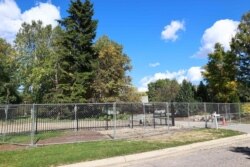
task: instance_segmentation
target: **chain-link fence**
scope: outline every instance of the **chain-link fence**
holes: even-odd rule
[[[32,145],[59,143],[78,142],[94,140],[124,139],[127,138],[136,138],[165,133],[182,128],[198,128],[222,126],[233,124],[240,123],[243,115],[241,104],[235,103],[165,103],[121,103],[77,104],[30,104],[8,105],[0,105],[0,142],[5,143]]]

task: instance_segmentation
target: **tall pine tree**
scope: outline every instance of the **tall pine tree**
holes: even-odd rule
[[[62,40],[63,50],[62,54],[60,58],[61,65],[60,66],[63,71],[63,75],[59,76],[59,89],[61,90],[62,98],[61,102],[85,102],[93,95],[90,88],[93,78],[94,70],[97,63],[97,57],[93,49],[93,41],[96,35],[97,21],[92,18],[94,14],[93,5],[89,0],[84,1],[86,2],[81,2],[81,0],[72,0],[68,12],[69,16],[59,21],[60,25],[63,27],[65,32]]]
[[[194,99],[194,92],[192,83],[189,82],[185,80],[184,79],[181,85],[180,89],[176,97],[176,101],[179,102],[192,102],[196,101]]]
[[[207,87],[201,80],[200,83],[197,88],[197,90],[195,94],[195,99],[200,102],[210,102],[209,95],[207,88]]]

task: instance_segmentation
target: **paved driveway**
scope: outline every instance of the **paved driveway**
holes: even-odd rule
[[[219,128],[230,129],[235,130],[247,133],[250,133],[250,124],[236,124],[234,125],[222,126]]]
[[[197,147],[190,145],[173,148],[179,150],[173,154],[165,153],[158,157],[154,156],[155,153],[149,153],[149,155],[152,154],[152,156],[148,156],[142,155],[138,157],[138,155],[131,155],[133,160],[128,160],[132,158],[117,157],[101,160],[86,162],[70,165],[65,165],[68,167],[81,167],[85,166],[88,167],[99,166],[105,167],[109,166],[116,167],[169,167],[209,167],[213,166],[218,167],[250,167],[250,125],[246,124],[236,124],[227,126],[222,126],[219,128],[231,129],[249,133],[248,135],[244,135],[228,138],[193,144],[196,145],[200,145]],[[143,158],[141,157],[146,156]]]
[[[147,160],[140,161],[121,164],[116,167],[124,167],[166,167],[209,167],[213,166],[218,167],[250,167],[250,137],[246,140],[237,142],[233,144],[230,144],[226,146],[222,146],[211,149],[201,150],[194,152],[184,152],[178,155],[171,156],[151,159]],[[226,126],[220,126],[220,128],[229,129],[240,131],[247,133],[250,133],[250,124],[234,124]]]
[[[219,123],[218,121],[219,128],[228,129],[230,129],[239,131],[247,133],[250,133],[250,124],[243,124],[235,123],[231,123],[228,125],[221,125],[220,121]],[[185,127],[194,127],[205,128],[205,122],[195,122],[189,121],[191,122],[185,121],[176,121],[176,125],[178,126]],[[208,127],[212,127],[215,128],[215,124],[211,122],[209,122]]]
[[[250,137],[249,139],[225,146],[221,146],[216,148],[204,150],[200,150],[195,152],[184,152],[178,155],[171,156],[151,159],[152,160],[146,160],[140,161],[121,164],[120,164],[115,167],[139,167],[137,166],[144,167],[199,167],[209,167],[213,166],[218,167],[249,167],[250,165]]]

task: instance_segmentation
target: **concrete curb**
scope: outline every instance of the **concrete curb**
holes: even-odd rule
[[[183,154],[184,153],[197,151],[202,150],[210,149],[227,145],[232,144],[239,141],[243,141],[249,138],[250,134],[246,134],[242,135],[219,139],[203,142],[195,143],[187,145],[164,149],[147,152],[128,155],[123,156],[119,156],[105,159],[90,161],[72,164],[70,165],[64,165],[59,167],[93,167],[108,166],[112,165],[112,166],[125,163],[141,160],[145,160],[167,156],[171,156]]]

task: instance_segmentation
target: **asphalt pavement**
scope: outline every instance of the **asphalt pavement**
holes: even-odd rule
[[[227,129],[229,129],[239,131],[250,134],[250,124],[230,124],[226,126],[220,126],[220,128]]]
[[[123,167],[167,167],[209,167],[213,166],[218,167],[250,167],[250,125],[246,124],[237,124],[235,125],[223,126],[219,128],[222,128],[236,130],[248,133],[243,135],[209,141],[171,148],[130,155],[116,157],[93,161],[91,161],[61,166],[62,167]]]
[[[236,152],[236,150],[247,148],[250,146],[250,134],[245,134],[243,135],[237,136],[209,141],[203,142],[182,146],[164,149],[142,153],[116,157],[99,160],[84,162],[68,165],[60,166],[63,167],[106,167],[110,166],[115,167],[135,167],[139,166],[148,167],[166,167],[164,166],[173,167],[191,167],[216,166],[220,166],[225,167],[229,165],[236,167],[245,167],[250,166],[250,161],[245,153],[249,153],[246,151]],[[226,162],[231,161],[233,162]]]
[[[212,167],[210,166],[219,167],[250,167],[250,140],[249,136],[247,140],[240,141],[222,146],[219,146],[211,148],[193,151],[189,152],[183,151],[183,153],[173,155],[169,155],[157,158],[140,160],[138,161],[133,161],[125,163],[114,165],[114,167],[139,167],[137,166],[144,167],[186,167]]]

